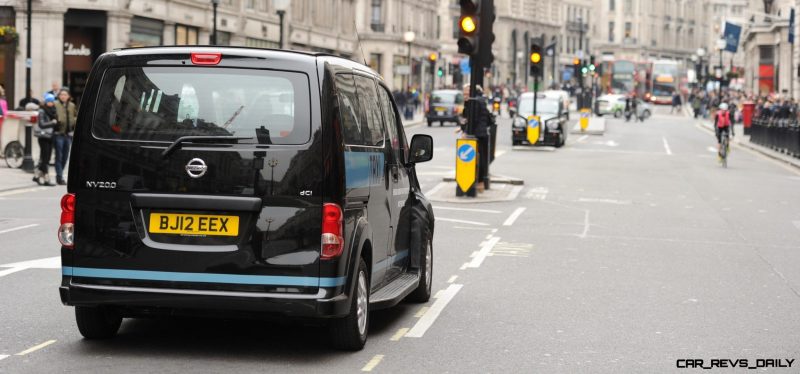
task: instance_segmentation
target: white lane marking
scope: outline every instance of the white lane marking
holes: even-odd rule
[[[9,357],[9,355],[0,355],[0,361],[2,361],[4,359]]]
[[[42,343],[38,345],[34,346],[16,354],[18,356],[23,356],[48,346],[56,342],[56,340],[49,340],[47,341]]]
[[[7,196],[19,194],[30,192],[38,191],[46,189],[45,187],[32,187],[34,188],[29,188],[17,190],[8,191],[0,193],[0,197],[5,196]]]
[[[444,207],[436,205],[434,205],[434,210],[444,210],[463,211],[470,212],[491,213],[498,214],[503,212],[501,211],[496,210],[480,209],[462,208]]]
[[[480,226],[487,226],[490,224],[479,222],[471,221],[454,219],[450,219],[446,218],[436,217],[436,221],[441,221],[459,223],[475,225]]]
[[[499,150],[501,151],[496,151],[495,154],[495,158],[498,158],[505,154],[507,152],[504,150]]]
[[[581,137],[577,139],[577,142],[581,143],[585,142],[585,141],[588,137],[588,135],[585,135],[581,136]]]
[[[453,283],[458,277],[458,275],[454,275],[452,276],[448,279],[447,283]]]
[[[433,304],[430,308],[419,320],[409,332],[404,336],[410,338],[419,338],[423,337],[425,333],[432,325],[447,305],[461,289],[464,286],[460,284],[451,284],[448,288],[444,290],[440,296]]]
[[[523,189],[525,187],[521,186],[515,186],[509,194],[507,199],[508,201],[515,200]]]
[[[512,226],[516,220],[526,209],[525,207],[520,207],[515,210],[506,220],[503,224],[505,226]]]
[[[0,277],[24,270],[33,268],[38,269],[57,269],[61,267],[61,256],[56,256],[54,257],[33,260],[14,263],[0,265],[0,268],[8,268],[10,269],[0,270]]]
[[[665,137],[662,137],[663,144],[667,155],[672,155],[672,152],[667,141]]]
[[[589,210],[585,210],[584,224],[584,228],[583,231],[578,237],[582,239],[586,238],[588,234],[590,225],[590,221],[589,216],[590,216],[590,212]]]
[[[423,308],[422,306],[414,316],[416,318],[421,318],[426,313],[429,308],[428,306],[424,306]],[[405,330],[408,331],[408,329]],[[436,298],[435,296],[434,298]]]
[[[407,333],[409,329],[407,328],[400,328],[390,339],[390,341],[398,341]]]
[[[548,188],[544,187],[534,187],[530,189],[529,189],[527,193],[525,195],[526,198],[540,200],[545,200],[549,192]]]
[[[601,198],[580,198],[579,197],[578,202],[601,203],[613,204],[620,205],[629,205],[633,202],[626,200],[603,199]]]
[[[707,146],[707,151],[711,152],[712,153],[717,153],[718,151],[717,149],[711,146],[709,146],[708,148]]]
[[[476,268],[480,267],[485,258],[486,258],[496,244],[499,242],[500,238],[498,237],[493,237],[493,238],[485,242],[483,246],[475,255],[469,264],[468,267],[472,268]]]
[[[361,370],[361,371],[366,372],[370,372],[381,362],[384,357],[384,355],[375,355]]]
[[[2,230],[0,230],[0,234],[2,234],[6,233],[20,230],[35,227],[40,225],[38,224],[31,224],[23,226],[8,229]]]
[[[460,268],[459,270],[465,270],[469,265],[469,263],[464,263]]]
[[[437,192],[447,184],[445,182],[441,182],[435,186],[430,190],[424,193],[426,197],[427,196],[429,197],[431,196]]]

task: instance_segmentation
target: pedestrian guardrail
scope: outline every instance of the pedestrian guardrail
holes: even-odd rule
[[[750,131],[750,142],[784,153],[800,158],[800,124],[796,120],[772,118],[754,118],[752,124]]]

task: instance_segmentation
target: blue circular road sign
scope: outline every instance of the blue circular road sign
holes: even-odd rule
[[[476,154],[475,148],[470,144],[463,144],[457,151],[459,159],[464,162],[471,162],[475,158]]]

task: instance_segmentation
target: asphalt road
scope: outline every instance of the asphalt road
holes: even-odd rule
[[[511,148],[508,118],[501,120],[497,159],[491,172],[523,179],[526,185],[514,201],[482,204],[436,204],[437,228],[434,240],[434,287],[438,297],[423,305],[405,303],[396,308],[373,313],[368,344],[362,352],[344,353],[328,349],[323,332],[310,325],[197,319],[126,320],[117,339],[100,342],[83,341],[75,326],[72,308],[61,306],[57,290],[60,279],[56,230],[61,187],[0,194],[0,373],[85,372],[139,373],[144,372],[387,372],[452,373],[497,372],[598,373],[687,371],[676,369],[677,359],[745,359],[754,366],[758,359],[800,359],[800,173],[749,151],[735,147],[727,170],[717,165],[713,137],[688,118],[668,115],[661,107],[645,124],[610,120],[605,136],[571,135],[564,149]],[[434,161],[418,167],[424,192],[436,188],[445,176],[453,175],[455,127],[414,127],[408,132],[433,134],[436,144]],[[798,372],[800,364],[795,360],[791,369],[769,368],[768,372]]]

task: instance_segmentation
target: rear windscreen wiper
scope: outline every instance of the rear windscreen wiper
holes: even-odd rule
[[[184,136],[177,139],[173,142],[162,153],[162,158],[166,158],[175,151],[182,147],[182,143],[187,142],[197,142],[201,141],[208,142],[223,142],[232,141],[237,142],[240,140],[250,140],[254,139],[253,137],[241,136]]]

